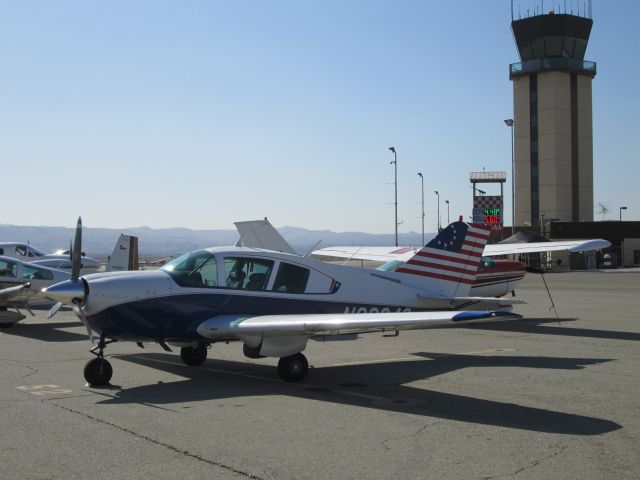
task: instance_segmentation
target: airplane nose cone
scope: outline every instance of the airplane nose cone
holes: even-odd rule
[[[41,290],[46,297],[58,302],[68,305],[78,301],[83,301],[86,295],[85,283],[81,280],[75,281],[68,280],[50,286]]]

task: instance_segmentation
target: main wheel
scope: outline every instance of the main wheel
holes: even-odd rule
[[[308,372],[308,362],[305,356],[301,353],[298,353],[291,356],[279,358],[278,367],[278,371],[281,378],[288,382],[298,382],[304,379]]]
[[[201,343],[196,347],[185,347],[181,348],[180,353],[182,361],[186,364],[190,366],[199,366],[206,360],[207,356],[207,349],[205,343]]]
[[[111,365],[106,359],[98,357],[100,358],[95,358],[87,362],[84,369],[84,376],[89,386],[95,387],[108,385],[113,373],[113,370]]]

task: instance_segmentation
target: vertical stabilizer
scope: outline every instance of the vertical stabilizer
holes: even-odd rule
[[[468,296],[477,274],[484,248],[490,233],[490,228],[480,225],[472,225],[459,221],[451,224],[441,232],[409,260],[395,271],[415,276],[412,283],[430,291],[437,295],[447,297]]]
[[[121,234],[110,257],[105,271],[116,271],[137,270],[139,269],[138,246],[138,237]]]

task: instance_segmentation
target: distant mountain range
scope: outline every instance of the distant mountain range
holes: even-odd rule
[[[147,227],[126,228],[122,229],[90,228],[84,227],[83,232],[83,250],[90,256],[97,258],[106,258],[112,251],[116,240],[121,233],[138,236],[139,240],[139,253],[141,258],[146,258],[176,256],[191,250],[213,246],[234,245],[239,236],[236,230],[193,230],[185,228],[170,228],[154,229]],[[320,241],[318,248],[339,245],[363,245],[370,246],[395,244],[394,234],[374,234],[359,232],[334,232],[327,230],[311,230],[295,227],[282,227],[277,230],[298,252],[305,253]],[[39,226],[20,226],[0,224],[0,242],[8,242],[12,241],[29,243],[44,252],[48,253],[62,248],[67,249],[74,236],[74,228]],[[411,232],[399,235],[399,245],[417,245],[421,243],[421,233]],[[436,234],[427,234],[428,239]]]

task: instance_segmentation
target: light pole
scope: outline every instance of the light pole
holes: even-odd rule
[[[450,215],[449,204],[449,200],[445,200],[445,202],[447,205],[447,225],[451,224],[450,223]]]
[[[619,220],[622,221],[622,210],[626,210],[629,208],[626,206],[623,206],[619,207]]]
[[[389,147],[389,150],[393,152],[394,156],[394,160],[389,162],[394,165],[395,178],[394,182],[395,188],[395,197],[394,201],[395,209],[395,246],[398,246],[398,227],[397,204],[397,155],[396,151],[394,147]]]
[[[512,236],[515,232],[515,191],[514,174],[515,170],[514,149],[514,119],[507,119],[503,121],[511,130],[511,156],[512,170],[511,174],[512,194]]]
[[[424,183],[423,174],[420,172],[416,174],[420,177],[421,181],[421,194],[422,216],[421,214],[422,222],[422,243],[423,247],[425,245],[424,230],[424,222],[425,218],[424,205]]]
[[[440,219],[440,208],[439,193],[438,191],[434,191],[437,197],[437,225],[438,233],[439,233],[441,228]]]

